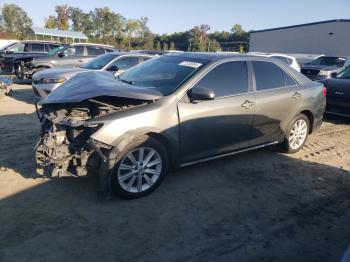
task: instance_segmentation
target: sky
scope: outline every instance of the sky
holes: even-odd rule
[[[26,11],[33,21],[34,26],[44,26],[44,19],[50,15],[55,15],[54,6],[58,4],[66,4],[70,6],[78,7],[86,11],[92,10],[95,8],[107,6],[112,10],[121,14],[126,18],[139,18],[142,16],[146,16],[150,19],[149,26],[152,32],[160,34],[178,32],[188,30],[199,24],[208,24],[211,28],[211,32],[224,30],[229,31],[235,23],[241,24],[246,31],[251,30],[258,30],[291,25],[335,19],[350,19],[350,0],[234,0],[142,0],[64,0],[60,1],[54,0],[46,0],[42,1],[34,0],[0,0],[0,6],[4,3],[15,3],[21,7]]]

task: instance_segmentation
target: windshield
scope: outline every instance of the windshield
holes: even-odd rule
[[[155,89],[164,95],[168,95],[174,91],[182,83],[186,80],[194,73],[209,62],[206,60],[172,56],[163,56],[157,58],[151,59],[125,72],[125,73],[118,77],[122,81],[133,85]]]
[[[330,66],[343,67],[345,63],[346,59],[341,57],[327,57],[323,56],[316,59],[309,63],[312,65],[319,65]]]
[[[339,73],[337,76],[337,78],[348,79],[350,79],[350,67],[347,67],[347,68],[343,70],[340,72]]]
[[[53,49],[48,52],[48,55],[54,55],[61,51],[64,47],[65,48],[64,46],[60,46],[58,47]]]
[[[97,57],[82,65],[81,64],[81,68],[97,70],[99,70],[106,66],[106,65],[114,59],[120,55],[108,53],[110,54],[104,54]]]

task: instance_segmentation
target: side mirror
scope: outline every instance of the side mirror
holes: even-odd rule
[[[191,99],[192,100],[213,100],[215,97],[215,93],[210,88],[202,87],[193,87],[189,92],[189,96]]]
[[[332,74],[331,72],[331,77],[333,78],[337,77],[338,73],[337,72],[333,72]]]
[[[115,72],[119,70],[118,66],[114,65],[110,66],[108,69],[107,67],[107,71],[110,71]]]
[[[57,56],[61,57],[65,57],[65,54],[62,52],[61,52],[57,54],[59,55]]]

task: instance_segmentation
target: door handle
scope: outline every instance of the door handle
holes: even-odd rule
[[[246,109],[249,109],[253,107],[255,104],[254,102],[247,100],[245,101],[241,104],[241,108],[242,107]]]
[[[87,60],[83,59],[79,59],[81,60],[78,60],[78,62],[85,62]]]
[[[299,99],[303,96],[298,92],[295,92],[292,96],[293,99]]]

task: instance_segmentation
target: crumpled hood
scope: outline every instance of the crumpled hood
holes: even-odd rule
[[[64,68],[55,68],[43,70],[38,72],[33,75],[33,80],[39,80],[43,78],[66,78],[66,79],[70,78],[79,73],[90,71],[90,69],[86,69],[79,67],[68,67]]]
[[[336,71],[342,68],[340,67],[332,66],[316,65],[315,65],[306,64],[302,66],[301,69],[315,69],[327,71]]]
[[[109,96],[129,98],[150,101],[159,99],[163,96],[160,92],[151,89],[134,86],[127,84],[115,79],[113,75],[108,72],[102,71],[103,72],[95,71],[90,72],[84,72],[77,75],[66,81],[58,88],[52,92],[46,97],[39,101],[39,105],[58,103],[73,103],[101,96]]]

